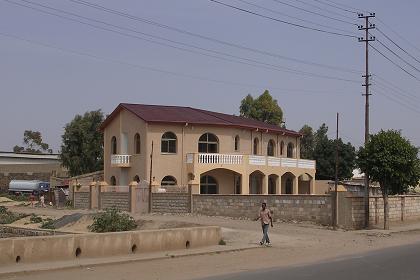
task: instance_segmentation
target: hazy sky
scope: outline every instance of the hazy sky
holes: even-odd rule
[[[107,25],[33,5],[25,0],[0,0],[0,144],[0,150],[10,151],[15,144],[21,144],[24,129],[39,130],[55,152],[59,149],[64,126],[77,114],[99,109],[108,114],[121,102],[190,106],[238,115],[239,102],[246,94],[259,95],[267,88],[283,108],[287,128],[298,130],[306,123],[317,129],[324,121],[330,128],[330,136],[334,135],[336,111],[341,113],[340,136],[358,146],[363,142],[364,124],[364,102],[361,73],[364,69],[364,47],[357,39],[307,30],[237,11],[206,0],[151,0],[87,1],[175,28],[270,53],[270,56],[196,37],[100,11],[66,0],[29,0],[36,3],[114,25]],[[376,12],[377,18],[373,20],[377,27],[411,55],[420,61],[419,11],[420,2],[411,0],[392,1],[388,0],[318,0],[280,0],[285,3],[301,7],[340,20],[333,20],[293,8],[272,0],[245,0],[280,13],[275,13],[252,6],[239,0],[219,0],[225,3],[248,9],[278,19],[322,29],[326,26],[344,30],[328,29],[334,32],[358,35],[357,26],[345,22],[361,23],[355,14],[322,4],[335,2]],[[420,146],[420,82],[402,71],[371,50],[371,72],[374,76],[371,101],[371,132],[381,129],[399,129],[415,144]],[[378,39],[412,65],[405,64],[377,42],[372,45],[412,74],[420,77],[420,64],[399,49],[381,34],[373,30]],[[319,67],[281,58],[280,56],[337,67],[341,69]],[[129,35],[125,35],[66,20],[64,16]],[[61,18],[9,3],[18,3],[62,15]],[[284,67],[315,74],[316,77],[287,72]],[[389,90],[389,81],[403,90]],[[318,76],[333,77],[352,81],[322,78]],[[289,17],[296,17],[310,22],[299,21]],[[392,30],[408,41],[401,40]],[[317,9],[314,5],[328,10]]]

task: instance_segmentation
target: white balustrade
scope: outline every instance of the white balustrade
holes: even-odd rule
[[[272,166],[277,167],[281,166],[281,159],[276,157],[267,157],[267,160],[268,166]]]
[[[241,165],[243,162],[243,155],[233,155],[227,154],[207,153],[200,153],[198,156],[198,163],[203,164],[218,164],[237,165]]]
[[[130,161],[131,155],[111,155],[111,164],[114,165],[129,165],[130,163]]]
[[[298,164],[298,168],[314,169],[316,168],[316,164],[315,161],[311,160],[309,160],[299,159]]]
[[[297,167],[297,164],[298,160],[297,159],[289,158],[281,158],[281,166],[284,167]]]
[[[248,162],[246,163],[243,160],[243,155],[226,154],[210,153],[199,153],[197,163],[200,164],[215,164],[238,165],[247,164],[261,166],[280,167],[293,168],[316,169],[316,162],[312,160],[290,158],[268,157],[267,156],[251,155],[248,156]],[[186,155],[186,163],[194,163],[194,153],[190,153]]]
[[[249,158],[249,164],[252,165],[266,165],[266,157],[264,156],[250,155]]]

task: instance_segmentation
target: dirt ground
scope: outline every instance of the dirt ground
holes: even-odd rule
[[[26,275],[13,276],[3,279],[54,279],[69,280],[74,278],[111,280],[120,279],[191,279],[223,274],[284,266],[295,266],[318,262],[337,260],[345,256],[364,253],[383,248],[420,242],[420,222],[411,227],[416,230],[398,232],[398,227],[404,230],[404,226],[393,226],[396,232],[375,231],[333,231],[325,227],[304,223],[284,223],[278,222],[270,230],[270,236],[273,246],[227,253],[202,255],[161,260],[110,265],[93,267],[68,269],[57,271],[34,273]],[[145,221],[146,228],[152,225],[176,224],[192,225],[217,225],[222,227],[223,237],[228,244],[247,244],[254,245],[258,243],[261,237],[259,222],[244,220],[236,220],[227,218],[186,215],[151,215],[136,216],[135,218]],[[46,209],[39,209],[40,214],[47,214],[58,210]],[[19,212],[24,210],[17,207]]]

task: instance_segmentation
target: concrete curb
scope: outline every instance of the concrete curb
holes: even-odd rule
[[[258,249],[263,247],[257,245],[253,246],[231,248],[227,249],[220,247],[227,247],[218,244],[216,249],[211,249],[215,246],[198,249],[187,249],[183,250],[153,253],[139,254],[136,256],[116,256],[109,258],[80,259],[80,260],[51,263],[46,264],[44,263],[38,263],[27,265],[26,269],[23,265],[19,265],[4,267],[5,269],[0,268],[0,280],[6,277],[15,276],[31,273],[40,273],[50,271],[55,271],[67,269],[78,268],[97,267],[112,264],[112,265],[136,262],[143,262],[193,256],[209,255],[234,252],[238,252],[253,249]],[[190,251],[194,250],[194,252]],[[9,268],[13,267],[13,269]]]

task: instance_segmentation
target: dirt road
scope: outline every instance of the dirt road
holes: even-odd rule
[[[117,280],[122,279],[189,279],[268,268],[314,263],[327,260],[341,258],[347,255],[362,253],[379,249],[413,243],[420,241],[420,235],[418,231],[414,231],[402,233],[391,233],[376,231],[333,231],[323,227],[309,224],[275,223],[275,227],[269,230],[273,246],[236,252],[177,258],[154,261],[139,262],[111,265],[70,269],[9,277],[4,279],[41,280],[58,279],[62,280],[87,279]],[[226,218],[183,215],[185,216],[169,215],[142,215],[140,219],[163,222],[168,221],[175,223],[180,223],[184,222],[207,225],[218,225],[223,227],[223,234],[226,241],[232,244],[256,244],[261,237],[260,228],[258,222],[243,220],[234,220]]]

